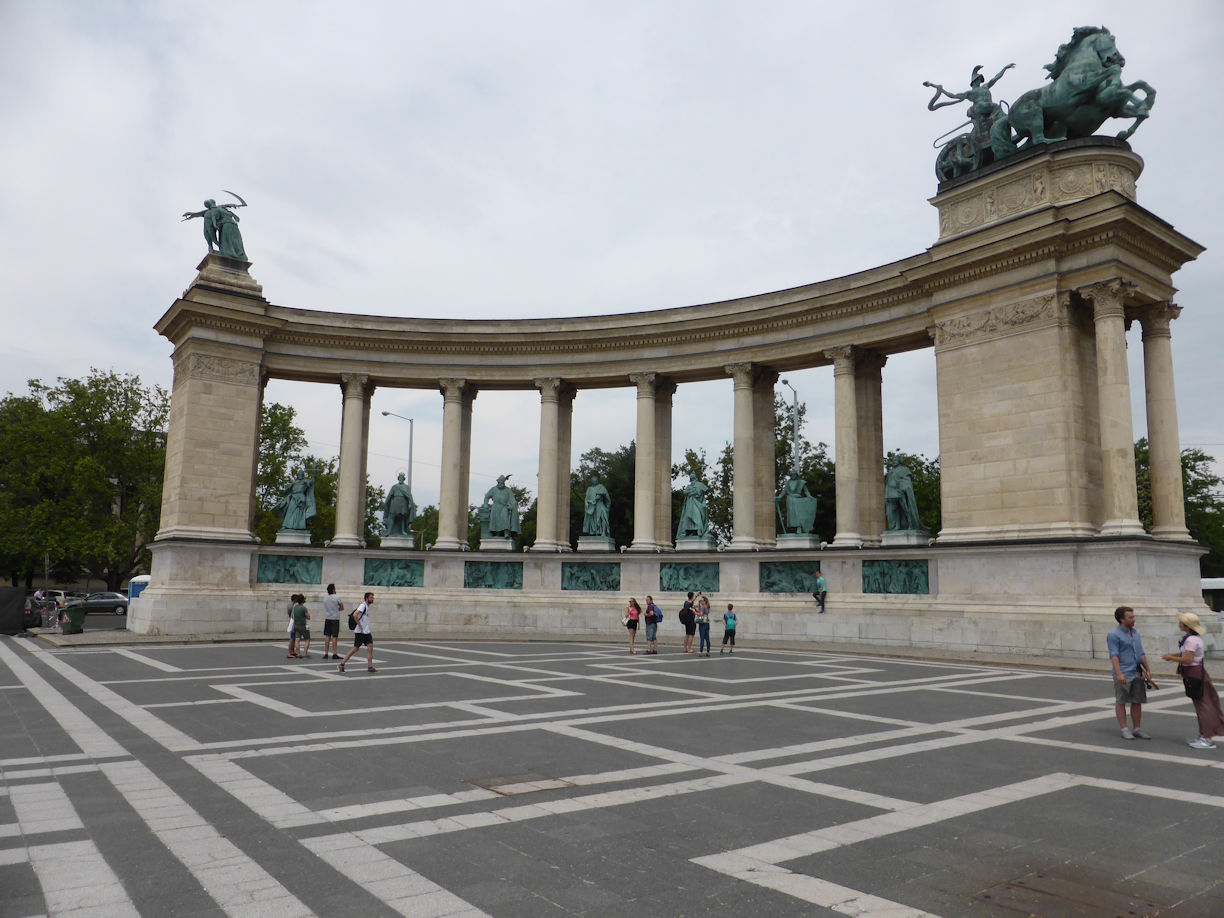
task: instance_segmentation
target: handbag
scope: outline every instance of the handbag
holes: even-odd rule
[[[622,617],[622,626],[623,626],[627,627],[629,620],[629,619],[628,615],[626,615]]]
[[[1183,677],[1184,690],[1187,697],[1195,701],[1202,700],[1204,696],[1203,666],[1194,664],[1179,664],[1178,670]],[[1197,675],[1191,674],[1191,671],[1196,671]]]

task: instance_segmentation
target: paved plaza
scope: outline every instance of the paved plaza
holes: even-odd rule
[[[1106,670],[1090,673],[742,647],[734,655],[702,659],[666,645],[658,656],[630,656],[622,644],[377,642],[375,675],[355,656],[345,676],[328,660],[287,661],[283,643],[147,644],[53,650],[31,638],[0,641],[0,916],[492,916],[970,916],[1224,916],[1224,752],[1188,749],[1196,728],[1191,706],[1171,678],[1144,711],[1150,742],[1119,739]]]

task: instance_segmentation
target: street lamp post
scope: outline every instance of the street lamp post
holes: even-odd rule
[[[382,411],[381,415],[395,417],[408,422],[410,426],[409,435],[409,446],[408,455],[407,484],[409,493],[413,495],[413,500],[415,501],[415,495],[412,490],[413,443],[414,429],[414,419],[407,417],[388,411]],[[415,530],[411,534],[413,542],[413,546],[415,549]]]
[[[781,383],[791,389],[793,394],[792,413],[792,456],[791,469],[798,470],[799,459],[798,430],[798,399],[797,390],[785,379],[780,379]]]

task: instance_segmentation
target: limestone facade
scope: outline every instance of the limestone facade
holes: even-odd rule
[[[733,385],[734,535],[729,550],[711,558],[736,604],[762,595],[749,569],[763,550],[782,558],[774,520],[773,389],[780,373],[831,364],[836,425],[837,527],[830,551],[809,551],[831,570],[851,570],[869,552],[920,552],[933,568],[934,597],[882,603],[898,614],[999,610],[982,596],[1003,594],[979,581],[986,568],[1023,579],[1054,557],[1030,546],[1070,539],[1071,579],[1050,575],[1042,606],[1078,615],[1126,589],[1147,591],[1151,572],[1174,575],[1175,607],[1196,608],[1196,549],[1184,529],[1171,346],[1173,272],[1203,249],[1136,204],[1136,184],[1143,162],[1123,145],[1104,141],[1052,144],[942,187],[932,202],[939,212],[939,239],[930,249],[899,262],[825,282],[725,302],[612,316],[538,320],[430,320],[331,313],[271,305],[242,263],[209,255],[192,285],[156,325],[176,348],[163,513],[145,614],[133,615],[132,626],[169,633],[189,620],[177,597],[194,582],[219,584],[234,574],[236,619],[216,627],[262,626],[257,609],[268,587],[258,582],[251,527],[262,384],[269,376],[337,384],[342,431],[336,537],[323,562],[335,582],[360,586],[360,524],[371,394],[376,387],[431,388],[440,392],[443,421],[439,537],[424,566],[427,595],[456,590],[429,617],[485,607],[488,594],[462,590],[473,401],[482,389],[536,389],[540,396],[538,541],[523,558],[523,598],[577,608],[608,599],[560,594],[560,571],[568,556],[572,403],[580,388],[635,387],[637,411],[633,541],[617,560],[650,588],[660,553],[675,553],[671,515],[671,404],[677,385],[726,378]],[[943,529],[927,548],[883,549],[882,397],[888,354],[933,346],[937,372]],[[1156,527],[1148,537],[1137,520],[1125,329],[1141,322]],[[846,600],[856,612],[881,614],[881,604],[848,574]],[[1122,568],[1093,581],[1087,556]],[[194,550],[214,560],[211,574],[189,559]],[[232,553],[246,551],[247,571]]]

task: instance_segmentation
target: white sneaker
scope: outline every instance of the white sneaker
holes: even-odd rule
[[[1203,737],[1198,737],[1193,740],[1188,742],[1189,747],[1197,749],[1217,749],[1216,745],[1209,740]]]
[[[1122,739],[1131,740],[1135,739],[1135,735],[1130,728],[1122,727],[1120,733]]]
[[[1133,732],[1133,736],[1138,739],[1149,740],[1152,738],[1150,734],[1138,728],[1134,728]]]

